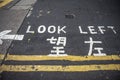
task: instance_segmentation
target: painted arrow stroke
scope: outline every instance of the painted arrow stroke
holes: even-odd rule
[[[4,39],[11,40],[23,40],[24,36],[25,35],[21,35],[13,34],[14,35],[7,34],[13,31],[11,30],[5,30],[1,32],[0,33],[0,45],[4,44],[3,43],[2,39],[3,41]]]

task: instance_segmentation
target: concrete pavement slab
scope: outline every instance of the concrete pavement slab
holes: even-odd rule
[[[0,32],[4,31],[5,30],[11,30],[13,31],[9,34],[16,34],[22,23],[24,19],[24,18],[26,15],[28,11],[29,10],[0,10]],[[3,44],[1,45],[0,46],[0,54],[4,54],[8,52],[7,51],[12,41],[13,40],[3,40]]]
[[[21,0],[21,1],[11,8],[12,9],[30,9],[32,6],[37,0]]]

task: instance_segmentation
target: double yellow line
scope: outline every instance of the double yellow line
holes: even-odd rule
[[[0,71],[17,72],[30,72],[45,71],[53,72],[53,71],[57,72],[55,71],[64,72],[81,72],[92,71],[107,70],[111,70],[120,71],[120,64],[93,64],[95,65],[91,64],[89,65],[69,65],[65,66],[59,65],[3,65],[0,67]],[[7,61],[41,61],[56,60],[61,60],[76,61],[93,61],[91,60],[97,61],[101,61],[105,60],[110,61],[114,60],[115,61],[120,60],[120,56],[116,55],[100,56],[75,56],[71,55],[67,56],[61,56],[57,57],[42,55],[7,55],[6,59],[4,60]],[[0,55],[0,56],[4,56],[2,55]]]

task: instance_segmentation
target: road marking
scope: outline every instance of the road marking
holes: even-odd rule
[[[0,54],[0,60],[3,60],[5,55],[4,54]]]
[[[40,55],[10,55],[8,54],[5,60],[9,60],[20,61],[36,61],[49,60],[62,60],[75,61],[83,61],[96,60],[120,60],[120,56],[116,55],[112,55],[102,56],[75,56],[71,55],[65,56],[54,56],[56,57],[52,56]],[[3,54],[0,55],[1,57],[2,55]]]
[[[5,39],[16,40],[23,40],[24,36],[25,35],[15,35],[17,34],[13,35],[6,35],[11,32],[13,31],[11,30],[5,30],[1,32],[0,31],[0,44],[4,43],[3,42],[1,39]]]
[[[73,65],[75,66],[71,65],[67,66],[55,65],[3,65],[0,67],[0,71],[15,72],[37,72],[42,71],[57,72],[55,71],[62,72],[79,72],[94,71],[99,71],[104,70],[105,71],[109,70],[120,71],[120,64],[101,64],[99,65]]]
[[[56,33],[59,34],[63,33],[66,34],[66,30],[65,32],[66,26],[57,26],[53,25],[49,26],[41,25],[39,26],[38,27],[37,32],[41,34],[42,32],[42,34],[48,32],[46,33],[52,34]],[[32,26],[30,25],[28,25],[28,27],[26,31],[26,33],[32,33],[32,34],[36,32],[31,29],[31,28],[35,26],[30,27]]]
[[[93,45],[93,44],[98,43],[96,44],[101,43],[103,42],[99,41],[94,41],[92,37],[90,37],[90,41],[84,41],[84,43],[89,43],[90,45],[89,49],[88,56],[91,56],[92,55]],[[101,52],[101,50],[99,54],[103,54]]]
[[[2,7],[8,4],[14,0],[2,0],[4,1],[0,3],[0,7]]]

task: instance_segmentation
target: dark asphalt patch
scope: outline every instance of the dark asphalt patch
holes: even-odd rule
[[[75,17],[75,15],[73,14],[67,14],[66,13],[65,18],[70,19],[76,18]]]

